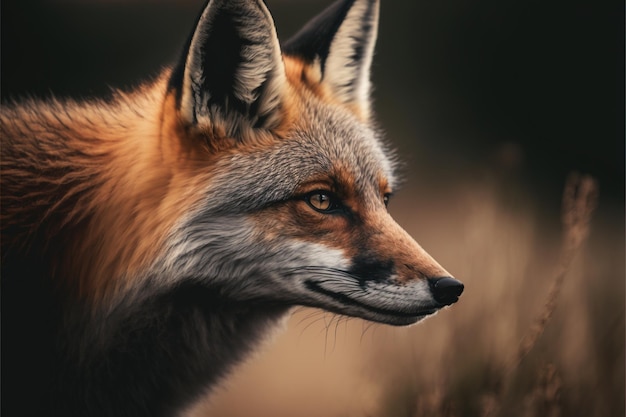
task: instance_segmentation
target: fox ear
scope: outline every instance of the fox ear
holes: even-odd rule
[[[281,122],[283,93],[286,82],[285,71],[274,23],[268,9],[262,0],[209,0],[199,19],[197,25],[190,39],[186,53],[178,68],[174,71],[169,87],[176,91],[180,113],[184,121],[192,125],[224,129],[225,134],[236,138],[243,130],[251,128],[271,129]]]
[[[370,114],[370,72],[378,26],[379,0],[338,0],[311,21],[299,32],[283,46],[283,51],[287,54],[299,57],[309,64],[318,66],[323,84],[327,85],[342,103],[357,107],[368,118]]]

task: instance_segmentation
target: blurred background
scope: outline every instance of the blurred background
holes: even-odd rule
[[[467,285],[460,303],[411,328],[391,328],[305,309],[296,310],[287,328],[244,364],[217,391],[190,411],[190,416],[248,416],[620,416],[624,415],[625,266],[624,249],[624,5],[623,1],[455,0],[382,0],[379,36],[373,71],[374,101],[379,123],[402,159],[405,184],[389,206],[395,218],[445,267]],[[108,94],[111,88],[131,89],[176,60],[202,6],[203,0],[1,0],[1,97],[3,102],[29,96],[86,98]],[[557,267],[561,231],[560,198],[567,174],[573,171],[593,175],[599,183],[600,196],[588,239],[567,273],[555,312],[531,353],[504,378],[501,371],[510,363],[535,317],[540,316]],[[331,1],[313,0],[267,0],[283,40]]]

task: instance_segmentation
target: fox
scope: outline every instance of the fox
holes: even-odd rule
[[[373,117],[370,75],[379,20],[380,0],[337,0],[281,44],[272,16],[264,0],[209,0],[204,4],[179,61],[132,91],[116,90],[109,99],[31,99],[3,104],[0,113],[1,160],[2,410],[5,416],[179,416],[202,397],[209,394],[287,318],[294,307],[302,306],[389,325],[409,326],[457,302],[465,287],[430,256],[391,216],[386,207],[398,184],[396,158]]]

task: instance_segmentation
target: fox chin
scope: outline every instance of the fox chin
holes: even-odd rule
[[[395,190],[394,159],[374,123],[370,98],[370,72],[378,26],[379,0],[339,0],[309,22],[293,38],[281,44],[268,8],[262,0],[209,0],[201,12],[179,62],[152,81],[131,92],[118,92],[108,101],[28,101],[3,105],[0,111],[1,162],[2,336],[2,409],[7,415],[58,416],[176,416],[213,387],[295,306],[307,306],[390,325],[409,325],[457,301],[464,288],[391,218],[386,208]]]

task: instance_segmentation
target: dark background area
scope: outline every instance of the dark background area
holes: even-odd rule
[[[380,33],[374,67],[375,103],[381,124],[393,143],[421,175],[452,178],[470,168],[494,163],[494,157],[518,165],[517,173],[539,194],[557,206],[563,179],[573,169],[598,177],[603,198],[622,204],[624,195],[624,2],[612,0],[594,1],[485,0],[471,1],[452,0],[438,1],[382,1]],[[112,87],[131,88],[176,60],[203,1],[167,1],[163,0],[109,1],[2,0],[1,91],[3,101],[28,96],[92,97],[106,94]],[[286,39],[307,19],[330,1],[269,1],[281,38]]]

